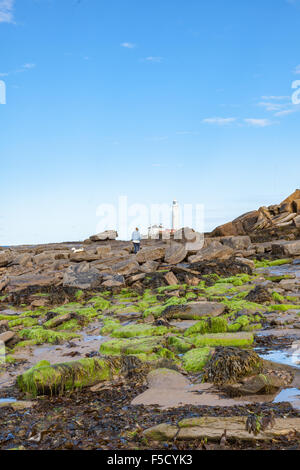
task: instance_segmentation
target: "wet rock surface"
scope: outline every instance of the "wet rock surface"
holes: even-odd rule
[[[192,249],[188,241],[142,240],[142,250],[134,256],[131,243],[116,241],[116,233],[106,233],[92,237],[84,242],[20,247],[0,251],[2,263],[0,267],[0,340],[5,347],[0,348],[0,372],[0,418],[4,425],[0,432],[0,449],[22,446],[29,449],[79,449],[150,448],[143,431],[154,426],[162,425],[156,436],[171,433],[167,440],[170,446],[189,449],[203,447],[200,441],[206,438],[210,441],[221,440],[220,430],[227,421],[231,434],[227,446],[233,448],[252,447],[242,432],[241,423],[248,420],[249,430],[256,422],[252,416],[272,422],[270,411],[276,418],[299,418],[297,395],[300,386],[298,344],[300,337],[300,299],[299,284],[300,272],[295,248],[276,252],[278,246],[287,247],[291,244],[257,241],[244,234],[236,236],[228,233],[214,239],[205,240],[204,246]],[[258,433],[255,439],[264,448],[299,446],[298,424],[286,422],[286,434],[280,425],[268,430],[269,434]],[[209,417],[215,419],[202,425],[180,427],[182,419]],[[203,259],[207,249],[221,255]],[[248,216],[239,220],[243,227],[248,223]],[[285,207],[284,218],[292,217]],[[46,412],[50,417],[50,423],[44,419]],[[164,444],[153,439],[158,448]],[[297,246],[296,240],[284,240]],[[190,231],[196,242],[198,235]],[[189,262],[194,255],[198,262]],[[271,435],[275,442],[268,442]],[[283,402],[286,396],[290,404]]]

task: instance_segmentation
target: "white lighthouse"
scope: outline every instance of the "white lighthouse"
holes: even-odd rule
[[[172,207],[172,231],[176,231],[179,230],[180,226],[180,214],[179,205],[177,201],[175,200],[173,200]]]

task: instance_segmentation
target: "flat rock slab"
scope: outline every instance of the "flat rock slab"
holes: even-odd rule
[[[224,398],[214,385],[208,383],[192,385],[187,377],[176,371],[168,369],[156,369],[148,374],[147,381],[149,387],[146,391],[134,398],[131,404],[149,406],[157,405],[163,409],[174,408],[186,405],[205,406],[218,406],[223,407],[243,405],[253,403],[262,403],[268,401],[273,401],[274,395],[255,396],[242,398]]]
[[[155,426],[144,431],[145,437],[151,440],[170,441],[176,437],[176,440],[192,440],[197,439],[220,440],[225,430],[228,439],[266,441],[285,436],[292,435],[300,431],[300,418],[280,418],[275,420],[275,425],[267,430],[256,435],[250,434],[246,430],[246,417],[202,417],[198,418],[185,419],[179,422],[178,426],[170,425],[165,423]]]
[[[215,317],[223,314],[225,310],[225,306],[221,303],[215,302],[192,302],[187,304],[170,306],[164,311],[168,316],[169,318],[180,319],[187,319],[194,320],[201,319],[201,317],[206,316]]]
[[[6,407],[10,407],[13,408],[14,411],[18,411],[32,408],[35,404],[34,402],[30,401],[14,401],[9,400],[5,401],[1,401],[0,404],[0,408]]]
[[[7,331],[7,332],[0,334],[0,342],[3,342],[4,344],[11,340],[13,337],[14,339],[15,333],[11,331]]]

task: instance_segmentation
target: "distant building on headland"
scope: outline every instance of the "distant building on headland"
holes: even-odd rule
[[[172,210],[171,223],[171,228],[166,228],[161,224],[157,225],[157,224],[149,226],[148,228],[148,238],[154,239],[158,239],[162,238],[169,239],[173,233],[180,229],[180,209],[177,200],[173,200],[172,205],[171,212]]]

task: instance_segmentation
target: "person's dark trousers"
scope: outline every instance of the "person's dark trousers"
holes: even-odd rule
[[[140,249],[140,244],[138,243],[133,243],[134,247],[134,253],[136,254]]]

